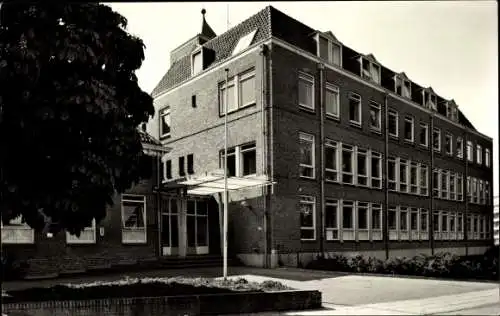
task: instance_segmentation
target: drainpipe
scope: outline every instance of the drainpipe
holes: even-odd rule
[[[433,140],[434,118],[434,114],[431,109],[430,122],[429,139],[430,161],[430,181],[429,190],[430,196],[429,219],[429,241],[431,249],[431,255],[434,255],[434,192],[434,157]],[[439,193],[439,187],[438,190]]]
[[[388,221],[389,199],[389,190],[388,171],[389,165],[388,167],[389,149],[389,135],[388,112],[388,95],[389,94],[385,93],[384,98],[384,123],[385,127],[384,140],[384,154],[385,176],[385,185],[384,183],[385,189],[384,191],[385,195],[385,212],[383,212],[383,236],[384,244],[386,259],[389,259],[389,244]]]
[[[157,168],[156,172],[157,184],[157,190],[156,194],[157,204],[157,219],[158,241],[158,257],[161,257],[162,253],[161,234],[161,222],[162,218],[161,213],[161,197],[160,188],[163,176],[164,175],[160,175],[160,171],[161,157],[157,157],[156,162],[157,160]]]
[[[261,148],[262,164],[261,166],[262,170],[262,174],[267,176],[266,155],[267,151],[266,150],[265,110],[265,105],[266,95],[265,91],[266,69],[266,60],[267,46],[263,44],[260,48],[260,52],[262,65],[261,88]],[[265,185],[262,189],[263,211],[263,224],[264,246],[264,258],[263,267],[268,269],[269,265],[268,238],[267,233],[268,235],[267,222],[268,224],[267,195],[267,189],[268,189]]]
[[[469,239],[467,226],[469,202],[468,197],[468,191],[467,180],[469,172],[468,154],[468,145],[467,147],[468,139],[468,135],[466,131],[464,136],[463,153],[463,158],[465,161],[465,173],[463,179],[463,186],[466,188],[462,191],[465,202],[465,209],[463,223],[464,232],[465,250],[465,255],[468,256],[468,251]],[[471,218],[471,225],[473,224]]]
[[[321,255],[324,255],[324,215],[325,191],[325,168],[324,131],[325,110],[324,97],[324,64],[320,63],[319,62],[318,66],[320,78],[319,83],[320,92],[319,90],[320,116],[320,139],[319,143],[320,147],[320,201],[320,214],[319,218],[320,224],[320,233],[319,237],[320,243],[320,251]]]
[[[269,107],[267,122],[267,137],[268,141],[267,154],[269,160],[267,165],[268,169],[267,172],[270,180],[274,180],[274,170],[273,166],[274,162],[274,157],[273,142],[272,142],[274,134],[273,131],[273,84],[272,57],[272,53],[269,53],[268,65],[269,83],[268,91],[269,95],[269,100],[268,109]],[[273,233],[273,221],[272,214],[268,212],[268,234],[267,232],[268,240],[268,244],[271,250],[271,254],[274,250]],[[274,185],[270,185],[267,190],[268,194],[269,201],[271,201],[271,196],[274,192]],[[272,43],[270,43],[268,51],[271,52],[272,50]]]

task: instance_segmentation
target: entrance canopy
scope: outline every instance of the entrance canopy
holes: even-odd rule
[[[140,136],[144,154],[155,157],[161,157],[165,154],[171,151],[171,148],[165,147],[161,144],[161,142],[145,131],[140,129],[138,129]]]
[[[224,192],[224,173],[220,170],[202,175],[188,177],[184,180],[178,183],[179,184],[184,185],[188,187],[187,193],[194,195],[212,195],[212,194]],[[271,185],[275,183],[268,180],[267,176],[249,176],[245,177],[227,177],[227,185],[228,191],[242,190],[247,188]]]

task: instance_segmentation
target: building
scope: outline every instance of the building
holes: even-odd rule
[[[162,158],[162,194],[173,201],[162,217],[162,255],[184,255],[188,252],[200,254],[220,249],[220,229],[222,221],[221,173],[212,171],[223,169],[225,104],[228,109],[228,167],[232,189],[257,177],[263,181],[253,183],[258,186],[229,192],[229,253],[254,266],[304,265],[319,253],[365,254],[382,258],[448,251],[461,255],[483,253],[493,242],[493,200],[492,139],[480,133],[464,115],[454,101],[442,98],[433,89],[414,82],[404,73],[396,73],[378,62],[373,54],[363,54],[345,45],[330,31],[318,31],[269,6],[220,35],[216,35],[203,16],[201,32],[180,45],[170,53],[170,67],[152,93],[155,100],[156,116],[148,123],[147,131],[173,150]],[[199,212],[196,203],[210,202],[213,207]],[[203,220],[207,213],[217,222]]]
[[[493,222],[494,228],[494,243],[495,245],[499,245],[500,243],[500,223],[499,198],[498,196],[494,198],[494,224]]]

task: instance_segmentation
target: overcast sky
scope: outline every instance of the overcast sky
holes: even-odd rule
[[[201,8],[207,9],[206,19],[217,34],[222,34],[227,28],[235,25],[262,9],[269,4],[314,29],[325,31],[331,30],[341,42],[359,52],[366,54],[371,53],[385,66],[396,72],[404,71],[411,80],[424,87],[431,86],[437,94],[447,99],[454,99],[464,113],[480,132],[494,138],[494,193],[498,196],[498,61],[497,2],[493,1],[438,1],[350,2],[308,2],[306,6],[304,2],[242,2],[138,3],[114,3],[108,4],[129,20],[128,31],[142,38],[146,45],[145,60],[141,68],[137,73],[141,87],[150,93],[168,69],[170,51],[201,31]]]

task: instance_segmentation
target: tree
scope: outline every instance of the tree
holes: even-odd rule
[[[64,229],[78,235],[85,226],[89,226],[94,217],[98,222],[105,216],[107,205],[111,205],[114,194],[123,192],[148,174],[137,127],[155,113],[151,96],[140,89],[135,73],[144,59],[144,45],[142,40],[126,32],[127,20],[107,6],[95,3],[26,3],[4,2],[1,8],[0,48],[0,207],[3,224],[21,215],[26,223],[37,230],[48,229],[54,233]]]

